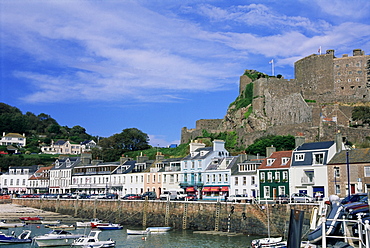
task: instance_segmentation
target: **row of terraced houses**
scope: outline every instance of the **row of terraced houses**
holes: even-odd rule
[[[105,162],[101,160],[93,160],[90,153],[82,153],[77,157],[70,157],[66,155],[60,155],[53,165],[48,167],[33,166],[27,167],[16,167],[12,166],[0,176],[0,188],[2,193],[48,193],[57,194],[76,193],[101,194],[114,193],[121,196],[132,193],[139,194],[149,191],[154,191],[159,195],[165,190],[182,188],[189,193],[197,194],[198,198],[205,200],[224,200],[226,196],[239,194],[256,198],[262,200],[273,200],[280,194],[305,193],[314,197],[318,195],[323,196],[334,194],[344,197],[349,193],[367,192],[370,186],[370,148],[361,149],[345,146],[341,133],[337,133],[332,141],[306,143],[304,137],[300,136],[296,137],[296,148],[292,151],[278,151],[273,147],[266,147],[267,157],[252,156],[245,154],[231,156],[224,146],[225,142],[221,140],[214,140],[211,148],[200,142],[190,142],[190,152],[185,158],[165,158],[161,153],[157,153],[156,158],[151,160],[143,154],[134,159],[124,156],[117,162]]]

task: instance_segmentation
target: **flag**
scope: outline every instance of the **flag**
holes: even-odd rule
[[[318,50],[318,52],[321,56],[321,45]]]
[[[273,58],[270,62],[269,60],[269,64],[272,64],[273,62]]]

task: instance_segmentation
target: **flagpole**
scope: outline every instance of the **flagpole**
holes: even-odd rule
[[[271,64],[272,70],[272,76],[274,76],[274,63],[273,58],[269,63]]]

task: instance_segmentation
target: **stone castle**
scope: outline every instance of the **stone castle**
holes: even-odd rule
[[[361,49],[354,49],[352,57],[345,54],[339,58],[335,57],[335,50],[327,50],[325,54],[313,54],[295,62],[295,79],[288,79],[274,77],[260,78],[254,81],[246,75],[240,76],[239,93],[241,97],[247,85],[253,83],[253,100],[250,106],[235,110],[235,106],[231,105],[223,119],[204,119],[196,121],[196,129],[181,128],[181,143],[186,143],[195,138],[202,136],[202,130],[206,130],[211,133],[216,133],[228,131],[236,131],[239,139],[238,144],[245,147],[253,143],[255,139],[268,135],[282,135],[305,136],[307,142],[332,140],[334,134],[339,131],[349,141],[355,144],[364,143],[370,135],[370,128],[352,122],[352,110],[354,106],[370,106],[370,55],[366,55]],[[253,111],[246,119],[245,114],[251,106]]]

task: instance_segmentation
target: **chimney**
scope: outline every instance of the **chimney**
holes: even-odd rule
[[[276,146],[275,148],[272,144],[271,147],[266,147],[266,157],[270,157],[273,152],[276,152]]]
[[[162,160],[164,159],[164,155],[160,152],[157,152],[156,157],[156,159],[157,161]]]
[[[336,149],[336,153],[340,153],[342,151],[343,147],[343,138],[341,133],[339,129],[335,136]]]
[[[296,147],[300,146],[305,143],[305,136],[295,136],[295,147],[298,148]]]
[[[92,159],[92,154],[90,153],[82,153],[81,156],[81,163],[85,165],[90,164]]]
[[[224,147],[225,143],[225,141],[221,140],[214,140],[213,143],[213,151],[221,151],[225,149]]]
[[[190,153],[194,152],[196,149],[200,148],[204,148],[205,146],[205,144],[203,143],[198,143],[196,140],[195,142],[191,141],[189,145],[190,147]]]

